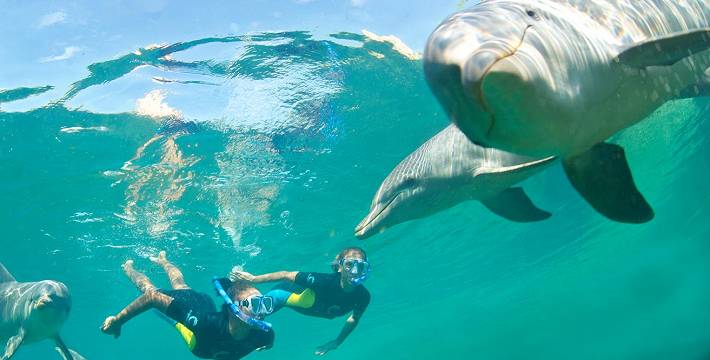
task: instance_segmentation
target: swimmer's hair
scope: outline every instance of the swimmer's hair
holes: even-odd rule
[[[253,289],[255,287],[249,282],[244,280],[238,279],[235,281],[231,281],[227,292],[232,299],[236,299],[244,291]]]
[[[336,255],[335,259],[331,265],[331,267],[334,272],[338,272],[339,261],[347,254],[351,252],[356,252],[360,253],[363,258],[367,261],[367,255],[365,251],[361,248],[359,247],[347,247],[340,251],[340,253]]]

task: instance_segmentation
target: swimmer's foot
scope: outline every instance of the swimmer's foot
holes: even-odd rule
[[[121,170],[126,171],[131,171],[135,169],[137,167],[130,161],[126,161],[121,168]]]
[[[164,251],[160,251],[157,257],[152,256],[148,259],[151,259],[149,260],[159,265],[163,265],[169,262],[166,256],[166,252]]]

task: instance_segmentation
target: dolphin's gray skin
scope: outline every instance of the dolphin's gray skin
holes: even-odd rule
[[[702,74],[710,67],[710,7],[707,0],[491,0],[482,2],[445,20],[430,36],[423,57],[425,73],[429,85],[451,119],[471,140],[483,145],[530,156],[559,156],[573,185],[598,212],[617,222],[642,223],[653,219],[654,213],[635,185],[622,148],[603,142],[617,132],[642,120],[667,101],[680,97],[708,93]]]
[[[706,97],[710,97],[710,68],[708,68],[705,73],[703,79],[697,84],[691,85],[679,93],[679,98],[685,98]]]
[[[545,220],[551,214],[536,208],[521,188],[510,187],[540,171],[554,160],[554,157],[539,159],[516,155],[492,148],[485,148],[472,143],[455,125],[450,125],[425,143],[399,163],[382,183],[372,202],[370,212],[355,229],[355,235],[360,238],[367,238],[399,223],[428,216],[467,200],[478,200],[495,213],[512,221],[525,222]]]
[[[21,344],[36,342],[46,339],[53,339],[66,360],[77,360],[63,342],[60,337],[59,332],[69,314],[71,306],[71,299],[68,289],[63,283],[49,280],[34,282],[17,282],[4,266],[0,263],[0,341],[8,340],[3,351],[0,360],[7,360],[11,358]]]
[[[66,356],[67,352],[66,352],[59,347],[55,348],[58,353],[59,353],[63,360],[86,360],[84,357],[75,351],[71,349],[68,349],[68,353],[73,357],[73,359]]]

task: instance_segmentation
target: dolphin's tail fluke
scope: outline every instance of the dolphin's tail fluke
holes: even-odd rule
[[[69,351],[65,354],[59,347],[55,347],[56,351],[60,354],[63,360],[85,360],[87,359],[75,351],[71,349],[66,349]]]

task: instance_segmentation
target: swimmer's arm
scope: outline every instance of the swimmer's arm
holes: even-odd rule
[[[259,283],[272,282],[286,280],[293,282],[295,282],[296,276],[299,272],[285,271],[281,271],[259,275],[254,275],[244,271],[239,271],[236,267],[231,270],[229,278],[232,280],[238,279],[245,280],[254,283]]]
[[[339,345],[348,337],[357,326],[359,322],[360,317],[353,313],[347,320],[340,333],[336,340]]]
[[[280,272],[269,273],[261,275],[255,275],[252,282],[257,283],[271,282],[278,281],[287,280],[293,282],[295,281],[296,276],[299,272],[283,271],[278,271]]]
[[[358,325],[361,314],[357,314],[354,312],[347,320],[340,333],[336,339],[318,347],[315,353],[317,355],[324,355],[329,351],[337,349],[338,346],[343,343],[346,339]]]

